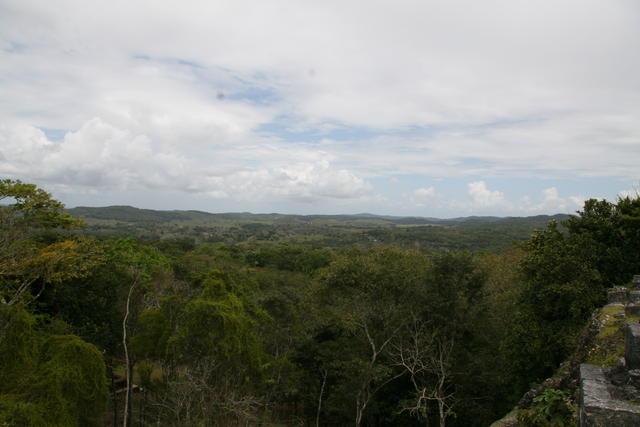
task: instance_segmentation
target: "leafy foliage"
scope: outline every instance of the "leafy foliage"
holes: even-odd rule
[[[472,218],[453,220],[359,216],[288,216],[140,210],[124,207],[78,209],[94,227],[89,233],[64,231],[78,225],[49,194],[32,185],[4,179],[0,186],[0,196],[14,203],[0,208],[0,366],[0,423],[12,425],[101,425],[105,414],[117,421],[124,405],[121,373],[143,388],[131,387],[127,415],[132,413],[131,425],[409,425],[485,426],[510,408],[531,382],[544,378],[572,348],[576,334],[594,308],[602,302],[606,286],[623,283],[640,270],[640,200],[627,198],[612,202],[589,200],[579,215],[536,232],[518,248],[505,249],[513,240],[521,240],[550,217],[522,219]],[[547,389],[520,418],[530,425],[562,425],[574,415],[566,393]],[[78,236],[103,231],[100,241]],[[110,403],[107,408],[107,374],[112,382]],[[115,230],[125,239],[107,235]]]
[[[99,261],[91,241],[84,239],[78,240],[72,239],[43,243],[34,238],[37,232],[56,228],[71,229],[83,224],[63,211],[63,206],[59,201],[53,200],[49,194],[33,185],[6,179],[0,181],[0,200],[9,198],[15,203],[5,206],[0,206],[0,301],[4,304],[28,303],[38,295],[30,295],[33,282],[41,281],[40,290],[46,282],[55,283],[72,278],[83,277]]]
[[[575,337],[595,308],[603,304],[607,287],[624,284],[630,280],[633,274],[640,271],[640,256],[637,225],[640,211],[640,198],[633,199],[625,198],[615,203],[591,199],[585,202],[584,209],[564,223],[564,231],[553,221],[547,228],[534,234],[523,246],[525,254],[520,265],[524,284],[518,303],[518,310],[503,344],[509,371],[519,392],[523,391],[531,381],[538,381],[550,375],[553,370],[569,353],[575,344]]]
[[[5,328],[5,336],[0,346],[0,358],[3,364],[2,381],[0,385],[0,420],[11,425],[73,426],[86,425],[100,425],[103,411],[106,407],[107,393],[105,366],[102,354],[92,345],[73,335],[51,335],[35,329],[35,318],[22,307],[12,306],[0,307]],[[11,318],[11,322],[6,322],[7,317]]]
[[[43,228],[75,228],[83,223],[64,211],[64,205],[58,201],[52,199],[50,194],[32,184],[23,183],[19,180],[0,179],[0,200],[9,199],[15,202],[8,206],[1,206],[2,227],[5,228],[10,225],[14,227]]]
[[[542,427],[546,426],[555,427],[567,427],[576,425],[576,409],[570,401],[569,393],[556,389],[547,389],[539,396],[534,399],[534,404],[531,409],[523,410],[518,413],[518,419],[524,426],[531,427]]]
[[[78,337],[72,335],[54,336],[47,337],[42,346],[39,373],[40,378],[32,386],[31,393],[36,393],[35,400],[42,400],[47,409],[48,417],[56,420],[61,425],[85,425],[89,424],[98,425],[106,406],[107,396],[106,370],[102,355],[94,346],[83,341]]]
[[[62,204],[34,185],[6,179],[0,182],[0,199],[9,199],[14,203],[0,208],[0,358],[3,368],[0,384],[0,420],[11,425],[53,425],[66,426],[99,424],[106,402],[106,381],[104,360],[101,353],[92,345],[75,336],[56,336],[36,323],[37,318],[24,307],[39,296],[47,283],[56,284],[85,276],[101,262],[97,248],[92,241],[85,239],[65,239],[54,236],[52,241],[37,238],[39,232],[56,228],[67,229],[75,228],[82,223],[64,212]],[[33,293],[33,284],[39,285]]]
[[[319,248],[340,248],[354,246],[371,248],[392,245],[408,249],[419,249],[424,251],[441,250],[499,251],[509,248],[513,241],[525,241],[534,229],[544,227],[550,219],[563,220],[568,215],[540,216],[520,218],[472,217],[446,220],[430,218],[394,217],[367,215],[293,215],[234,213],[216,214],[194,211],[158,211],[134,208],[129,206],[111,206],[102,208],[77,207],[67,211],[73,215],[86,220],[89,225],[83,232],[93,235],[123,237],[135,237],[151,240],[184,239],[199,242],[234,244],[243,244],[249,246],[249,256],[259,263],[252,265],[275,267],[273,261],[288,262],[276,253],[279,249],[293,253],[298,252],[300,246]]]

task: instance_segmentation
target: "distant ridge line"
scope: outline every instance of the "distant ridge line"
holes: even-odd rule
[[[393,223],[421,225],[438,224],[443,225],[467,222],[484,223],[492,223],[504,221],[524,221],[533,219],[542,220],[563,220],[571,216],[567,214],[539,215],[520,217],[509,216],[505,217],[491,216],[473,216],[444,219],[429,217],[380,215],[368,213],[350,214],[314,214],[308,215],[294,214],[235,212],[214,213],[197,210],[159,210],[140,208],[127,205],[114,205],[102,207],[90,207],[82,206],[66,209],[69,214],[79,218],[122,221],[127,222],[161,222],[224,219],[240,221],[253,221],[296,220],[306,222],[316,219],[329,220],[362,220],[385,221]]]

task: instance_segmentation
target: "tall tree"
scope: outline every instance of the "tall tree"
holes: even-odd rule
[[[106,384],[104,360],[101,353],[92,345],[73,335],[64,335],[54,331],[55,327],[42,327],[45,318],[41,317],[38,325],[31,302],[38,298],[47,283],[61,283],[68,279],[86,276],[101,260],[98,248],[92,241],[63,235],[42,236],[47,231],[71,229],[82,224],[64,212],[62,203],[52,199],[50,194],[32,184],[6,179],[0,181],[0,200],[11,202],[0,207],[0,363],[3,367],[0,382],[0,423],[11,425],[98,425],[106,400]]]
[[[59,282],[71,278],[85,276],[99,260],[96,246],[90,240],[65,237],[47,243],[37,239],[38,234],[48,230],[63,229],[73,229],[83,224],[63,211],[64,205],[51,198],[50,194],[32,184],[25,184],[18,180],[0,180],[0,200],[11,200],[11,204],[0,206],[0,302],[8,306],[18,303],[27,304],[36,299],[46,283]],[[35,291],[32,287],[37,281],[41,287]]]
[[[509,333],[502,345],[507,357],[509,370],[521,391],[532,381],[538,381],[549,375],[573,347],[575,336],[583,326],[593,310],[605,301],[605,288],[624,284],[640,271],[640,197],[630,198],[620,198],[616,203],[592,199],[586,201],[583,210],[560,225],[552,221],[544,230],[536,232],[524,245],[524,256],[520,264],[524,280],[524,285],[519,298],[517,314],[509,326]]]
[[[363,424],[366,411],[379,391],[390,382],[404,374],[403,370],[395,369],[389,357],[393,342],[400,337],[403,327],[410,319],[411,308],[422,301],[418,294],[425,282],[428,266],[426,258],[421,253],[393,248],[384,248],[363,252],[356,250],[347,251],[325,271],[322,279],[327,288],[327,297],[330,305],[334,307],[334,314],[342,326],[352,334],[354,341],[359,342],[363,352],[352,362],[355,388],[353,392],[355,399],[355,424],[358,426]]]
[[[229,425],[244,420],[255,421],[255,414],[264,402],[259,394],[263,381],[262,374],[266,360],[259,332],[259,323],[268,323],[270,319],[262,310],[255,306],[241,293],[232,290],[240,285],[222,272],[211,269],[180,289],[165,289],[159,297],[157,306],[149,307],[141,313],[138,323],[138,331],[132,338],[130,348],[134,356],[147,358],[148,362],[161,364],[164,376],[154,386],[151,399],[169,412],[165,420],[182,425],[197,425],[207,420],[208,425]]]
[[[124,305],[124,313],[122,321],[122,346],[124,355],[126,388],[123,416],[123,426],[127,427],[131,421],[131,404],[133,367],[135,363],[129,351],[129,342],[130,318],[133,309],[132,305],[137,296],[135,292],[143,285],[150,281],[152,270],[159,265],[166,264],[165,258],[154,248],[138,244],[132,240],[121,239],[114,242],[109,248],[108,259],[122,267],[128,276],[129,283],[127,287]],[[139,311],[142,307],[136,307]]]

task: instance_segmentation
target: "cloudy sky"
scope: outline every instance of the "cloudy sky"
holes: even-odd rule
[[[125,204],[146,208],[298,213],[371,213],[447,217],[474,215],[524,215],[576,211],[586,197],[613,199],[640,187],[640,3],[636,0],[386,0],[330,0],[84,1],[0,0],[0,176],[36,183],[70,206]]]

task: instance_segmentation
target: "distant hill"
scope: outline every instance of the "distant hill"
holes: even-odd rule
[[[366,213],[346,215],[299,215],[272,213],[264,214],[257,214],[245,212],[237,213],[211,213],[193,210],[172,210],[168,211],[160,210],[142,209],[130,206],[109,206],[105,207],[78,207],[65,210],[74,217],[85,219],[106,220],[134,223],[196,222],[213,223],[221,221],[262,222],[293,222],[307,223],[317,221],[330,221],[347,222],[372,220],[376,223],[385,223],[401,225],[430,225],[495,224],[534,223],[545,224],[551,220],[562,221],[570,216],[565,214],[557,214],[552,216],[544,215],[521,217],[472,216],[449,219],[442,219],[426,217],[410,217],[378,215]]]
[[[170,221],[183,220],[184,216],[178,211],[161,211],[146,209],[141,209],[129,206],[109,206],[107,207],[78,207],[66,210],[68,213],[75,217],[85,219],[90,218],[94,219],[111,220],[126,222],[165,222]]]
[[[416,217],[384,216],[365,213],[352,215],[293,215],[273,213],[262,214],[242,213],[212,213],[190,210],[177,210],[165,211],[137,208],[129,206],[109,206],[105,207],[79,207],[66,210],[73,216],[82,219],[88,224],[80,233],[126,237],[138,237],[161,240],[168,239],[189,239],[199,242],[247,243],[259,245],[289,243],[331,248],[351,246],[370,247],[389,245],[425,250],[444,249],[479,251],[500,251],[511,246],[514,242],[526,240],[535,229],[542,229],[551,220],[562,221],[570,216],[565,215],[518,217],[482,217],[476,216],[447,219]]]

